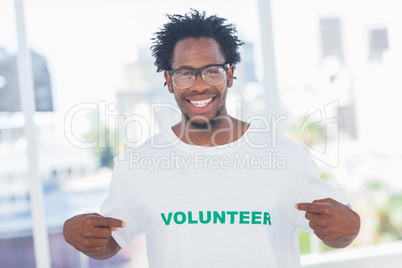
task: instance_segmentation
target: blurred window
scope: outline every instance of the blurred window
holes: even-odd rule
[[[370,61],[372,61],[381,62],[384,52],[389,48],[388,45],[388,33],[386,28],[382,28],[384,29],[373,29],[369,31],[369,57]]]
[[[321,44],[322,48],[322,56],[323,60],[329,56],[335,56],[342,64],[344,61],[344,55],[342,39],[342,33],[341,22],[340,18],[321,18],[320,21]]]

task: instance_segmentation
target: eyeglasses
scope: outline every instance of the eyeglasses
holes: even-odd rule
[[[212,64],[197,69],[187,68],[182,68],[169,70],[168,73],[172,78],[174,86],[179,89],[184,89],[192,86],[194,82],[197,75],[200,74],[205,82],[210,85],[218,85],[224,82],[226,78],[226,72],[228,69],[227,64]]]

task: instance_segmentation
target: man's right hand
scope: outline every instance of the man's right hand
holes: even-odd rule
[[[116,254],[120,250],[120,246],[115,241],[111,235],[113,230],[115,231],[119,228],[125,227],[124,221],[108,217],[104,217],[95,213],[90,214],[82,214],[71,218],[64,223],[63,232],[64,237],[67,243],[71,244],[75,248],[85,254],[93,258],[100,259],[106,259]]]

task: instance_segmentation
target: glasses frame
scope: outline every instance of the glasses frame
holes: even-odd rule
[[[211,84],[207,82],[202,74],[202,72],[206,69],[210,67],[215,67],[213,66],[222,67],[225,71],[225,72],[227,76],[227,71],[229,68],[227,63],[223,63],[225,64],[213,64],[207,65],[203,67],[197,69],[191,68],[184,68],[172,69],[167,71],[169,75],[172,79],[172,81],[176,88],[181,89],[183,89],[191,87],[194,83],[197,76],[198,75],[200,75],[204,81],[206,83],[209,85],[219,85],[217,84]],[[191,84],[189,86],[183,87],[178,87],[175,83],[173,77],[173,76],[176,71],[180,71],[182,70],[186,70],[194,72],[194,77]]]

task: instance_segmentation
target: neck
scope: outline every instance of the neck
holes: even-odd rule
[[[222,113],[217,121],[213,123],[206,124],[202,127],[191,124],[183,115],[181,122],[173,126],[172,129],[173,131],[180,140],[187,144],[200,146],[209,147],[228,144],[240,138],[245,132],[250,124],[229,116],[226,112]]]

